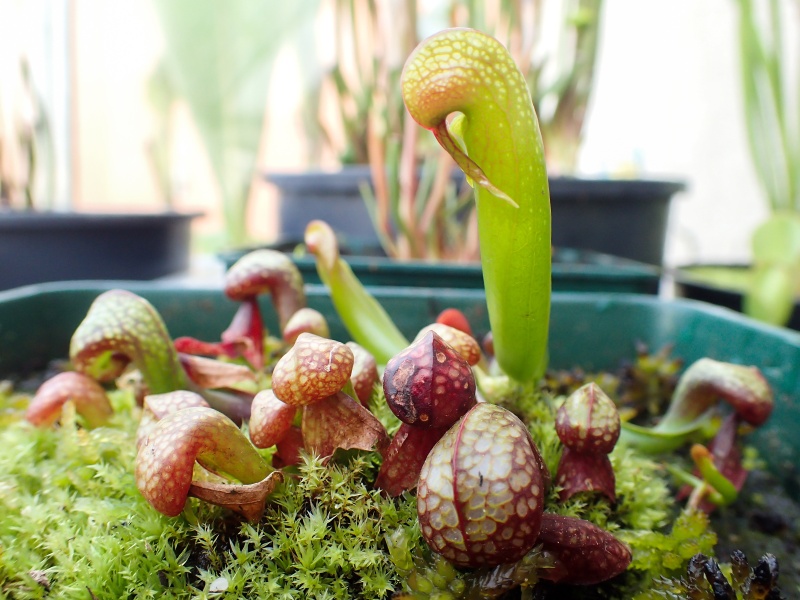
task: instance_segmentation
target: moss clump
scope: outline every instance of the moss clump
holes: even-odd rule
[[[154,511],[139,494],[133,476],[138,411],[127,394],[114,394],[116,415],[111,426],[87,431],[70,416],[55,430],[38,430],[16,417],[0,433],[0,539],[0,598],[87,598],[88,590],[97,598],[382,598],[399,586],[398,576],[385,545],[385,536],[400,527],[415,527],[417,505],[410,494],[394,501],[369,488],[377,469],[376,455],[350,456],[345,464],[324,465],[312,456],[274,494],[266,514],[258,525],[243,524],[224,511],[192,500],[180,518],[169,519]],[[9,408],[10,396],[5,396],[3,410]]]
[[[188,551],[175,550],[191,535],[191,526],[183,519],[168,519],[153,511],[137,491],[133,475],[135,418],[127,394],[113,394],[113,401],[118,412],[111,426],[90,430],[83,429],[69,414],[57,430],[39,430],[17,419],[6,424],[0,433],[0,545],[0,594],[9,598],[36,598],[49,597],[86,599],[89,591],[99,598],[144,598],[169,597],[168,588],[183,586],[186,581]]]
[[[0,411],[7,424],[0,433],[0,550],[0,597],[14,598],[279,598],[388,598],[400,590],[419,598],[430,592],[445,597],[476,597],[476,576],[457,571],[430,555],[418,531],[415,497],[410,493],[392,501],[371,488],[381,459],[373,453],[344,453],[329,464],[308,456],[272,496],[265,515],[258,524],[243,523],[231,513],[191,500],[181,517],[170,519],[157,514],[140,495],[134,482],[135,432],[140,413],[129,393],[116,392],[111,397],[117,413],[109,426],[88,431],[69,413],[57,429],[37,430],[20,419],[24,404],[17,395],[0,394]],[[613,532],[633,548],[634,566],[621,580],[605,588],[604,597],[630,598],[656,575],[685,567],[690,538],[693,550],[709,552],[714,541],[706,522],[685,514],[668,528],[674,509],[664,470],[654,462],[620,446],[610,455],[617,476],[617,502],[613,505],[602,497],[579,494],[562,504],[552,488],[546,510],[587,519]],[[539,391],[509,386],[494,399],[525,419],[550,469],[554,472],[562,450],[554,428],[555,411],[561,399]],[[370,406],[391,433],[399,423],[387,408],[378,385]]]
[[[367,454],[349,457],[345,464],[324,465],[318,458],[305,456],[295,478],[289,479],[276,490],[259,525],[240,524],[227,534],[216,533],[214,527],[198,523],[195,535],[199,560],[204,566],[195,585],[207,594],[216,582],[223,581],[229,598],[382,598],[399,585],[398,576],[390,557],[386,551],[385,536],[401,527],[411,527],[416,519],[416,504],[409,494],[393,502],[367,486],[375,473],[375,456]]]

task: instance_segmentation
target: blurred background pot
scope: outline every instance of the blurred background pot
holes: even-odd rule
[[[106,214],[31,212],[0,213],[0,290],[34,283],[69,280],[104,279],[148,280],[185,271],[189,268],[190,248],[190,223],[199,214],[185,214],[172,212],[133,214]]]
[[[552,242],[554,246],[588,249],[653,265],[663,264],[665,242],[671,201],[674,195],[687,187],[683,182],[633,179],[590,179],[566,177],[550,178],[552,222]]]
[[[674,195],[686,189],[686,184],[680,181],[625,179],[595,179],[564,177],[550,177],[552,221],[552,242],[554,246],[590,250],[653,265],[662,265],[670,206]],[[373,182],[367,165],[351,165],[334,172],[274,173],[266,178],[278,188],[279,240],[302,242],[306,225],[312,218],[319,218],[329,223],[337,233],[341,244],[350,248],[355,253],[368,255],[381,254],[381,245],[362,194],[363,188]]]

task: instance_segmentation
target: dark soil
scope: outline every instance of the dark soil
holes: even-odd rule
[[[779,586],[786,599],[800,598],[800,505],[797,497],[790,496],[786,489],[797,489],[796,483],[782,481],[773,474],[758,469],[750,473],[738,499],[732,506],[716,511],[712,516],[712,526],[718,535],[717,556],[720,561],[726,561],[734,549],[742,550],[746,555],[752,567],[764,553],[772,553],[778,560],[780,569]]]

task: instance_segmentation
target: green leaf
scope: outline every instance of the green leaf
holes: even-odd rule
[[[379,364],[386,364],[390,358],[408,346],[408,341],[399,330],[385,310],[361,283],[355,275],[346,261],[341,259],[335,234],[328,224],[315,219],[308,224],[305,234],[305,242],[308,249],[316,258],[317,270],[323,283],[328,287],[335,309],[354,341],[368,350]]]
[[[755,231],[752,241],[754,264],[750,284],[744,299],[744,312],[757,319],[776,325],[785,325],[791,316],[798,291],[798,278],[800,274],[800,214],[781,212],[773,215]]]
[[[744,298],[743,310],[747,315],[759,320],[776,325],[785,325],[788,321],[794,308],[796,283],[791,269],[779,264],[757,266],[753,269],[751,286]]]
[[[759,226],[753,234],[752,245],[754,260],[756,264],[773,265],[782,265],[790,267],[797,267],[800,263],[800,214],[781,212],[773,215],[765,222]]]
[[[271,71],[275,58],[285,42],[316,15],[318,0],[293,0],[289,2],[275,2],[271,0],[238,0],[234,2],[219,2],[212,0],[154,0],[166,41],[164,67],[170,87],[187,102],[199,130],[222,193],[229,242],[242,243],[246,233],[246,213],[248,192],[255,172]]]
[[[800,210],[800,123],[797,119],[800,96],[790,93],[789,84],[791,80],[789,66],[798,62],[785,59],[782,27],[787,17],[779,1],[757,2],[750,0],[737,0],[739,9],[739,33],[741,76],[746,127],[754,167],[772,210]]]
[[[548,183],[542,141],[537,118],[524,78],[507,50],[494,38],[471,29],[449,29],[426,39],[408,59],[402,77],[403,97],[410,114],[420,125],[434,132],[438,140],[475,184],[481,254],[489,314],[498,364],[507,375],[520,382],[535,381],[545,370],[550,303],[551,223]],[[458,113],[463,114],[448,124],[448,116]]]

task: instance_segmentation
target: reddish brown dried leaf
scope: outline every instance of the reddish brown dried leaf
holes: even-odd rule
[[[183,366],[189,377],[193,382],[201,387],[211,389],[218,388],[239,389],[243,391],[248,391],[252,383],[256,381],[255,373],[251,369],[244,365],[221,361],[204,357],[181,354],[180,359]]]
[[[275,471],[266,476],[263,480],[252,484],[224,484],[200,481],[193,481],[189,490],[189,494],[203,501],[229,509],[241,514],[251,522],[257,522],[263,514],[267,498],[273,492],[275,488],[283,479],[282,473]]]
[[[384,451],[388,442],[388,436],[381,422],[358,402],[343,392],[339,392],[321,401],[304,407],[301,428],[306,449],[310,452],[322,457],[329,457],[338,449],[355,449]]]
[[[625,571],[632,559],[630,549],[607,531],[587,521],[577,518],[544,513],[538,540],[543,545],[543,550],[556,556],[556,569],[540,570],[540,578],[576,585],[593,585],[610,579]]]
[[[182,336],[175,339],[173,343],[176,351],[184,355],[215,356],[227,356],[233,359],[240,354],[239,350],[233,344],[224,344],[220,342],[208,342],[187,336]]]

